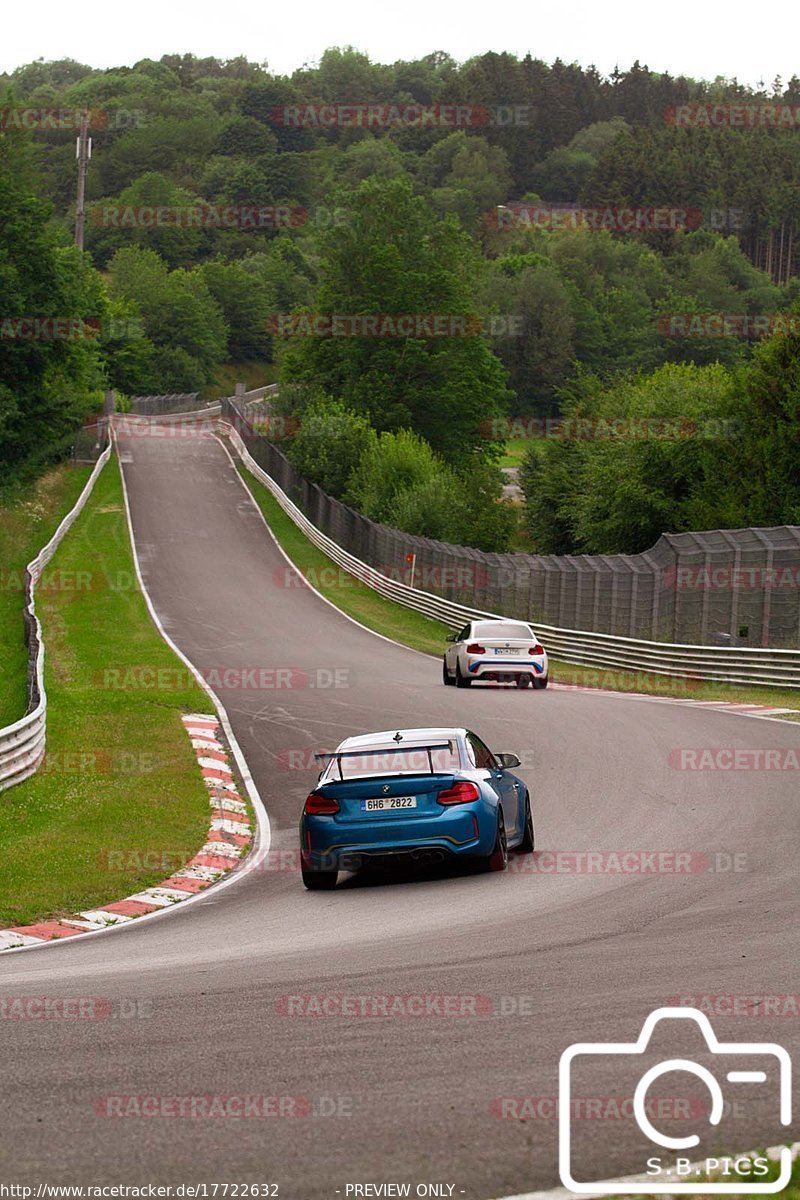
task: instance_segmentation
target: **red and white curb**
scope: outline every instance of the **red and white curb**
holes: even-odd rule
[[[129,922],[139,917],[179,903],[209,887],[237,866],[252,837],[247,806],[239,794],[225,745],[220,738],[220,721],[215,715],[191,714],[181,718],[198,759],[212,811],[207,841],[183,867],[159,885],[146,888],[125,898],[71,916],[48,920],[31,925],[0,930],[0,951],[14,949],[104,929]]]
[[[695,708],[696,707],[733,712],[743,716],[766,717],[775,717],[779,715],[797,713],[797,709],[759,705],[717,701],[691,701]]]

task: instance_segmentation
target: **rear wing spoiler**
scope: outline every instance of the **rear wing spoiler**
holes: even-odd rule
[[[455,742],[451,740],[443,743],[419,744],[389,747],[372,747],[353,750],[315,753],[314,757],[316,761],[323,762],[327,765],[332,761],[336,759],[339,770],[340,781],[344,780],[341,764],[343,758],[365,757],[369,755],[389,755],[421,751],[427,753],[429,770],[430,774],[435,774],[432,761],[432,751],[445,749],[452,750]]]

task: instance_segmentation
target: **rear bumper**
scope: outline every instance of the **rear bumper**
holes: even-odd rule
[[[480,658],[468,663],[468,673],[471,678],[497,681],[510,678],[515,679],[521,676],[527,676],[531,679],[546,676],[548,668],[547,660],[521,659]]]
[[[392,819],[361,821],[345,821],[332,817],[303,815],[300,827],[301,849],[306,868],[314,870],[355,870],[365,863],[405,859],[421,861],[463,856],[488,855],[493,848],[496,830],[496,815],[484,803],[476,801],[472,804],[454,806],[438,815],[400,822]]]

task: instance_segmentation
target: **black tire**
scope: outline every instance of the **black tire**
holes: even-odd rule
[[[461,672],[460,665],[458,662],[456,668],[455,685],[460,688],[467,688],[471,686],[472,680],[463,676]]]
[[[485,869],[490,872],[502,872],[507,870],[508,864],[508,849],[504,821],[501,808],[498,808],[498,817],[496,838],[492,852],[485,859]]]
[[[518,675],[516,679],[516,686],[521,689],[528,688],[531,682],[529,675]]]
[[[454,686],[455,681],[448,672],[446,663],[446,659],[443,659],[442,669],[443,683],[446,686]]]
[[[301,869],[303,885],[309,890],[331,890],[335,888],[338,876],[338,871],[334,870],[324,871],[308,871]]]
[[[542,690],[547,688],[549,680],[549,676],[546,675],[544,676],[534,678],[533,683],[535,689]]]
[[[526,791],[525,805],[524,836],[517,849],[520,854],[527,854],[532,853],[535,849],[535,836],[530,801],[530,796]]]

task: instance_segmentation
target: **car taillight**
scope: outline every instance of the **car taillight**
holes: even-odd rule
[[[472,643],[467,645],[466,649],[467,653],[474,654],[485,654],[486,652],[484,647],[478,643]]]
[[[437,797],[438,803],[446,805],[471,802],[480,798],[480,792],[477,786],[473,783],[465,781],[459,781],[449,788],[439,792]]]
[[[536,645],[529,649],[529,655],[540,655],[544,654],[544,647],[537,643]]]
[[[308,815],[329,815],[334,814],[340,811],[340,807],[337,800],[313,792],[308,795],[304,808],[304,812]]]

